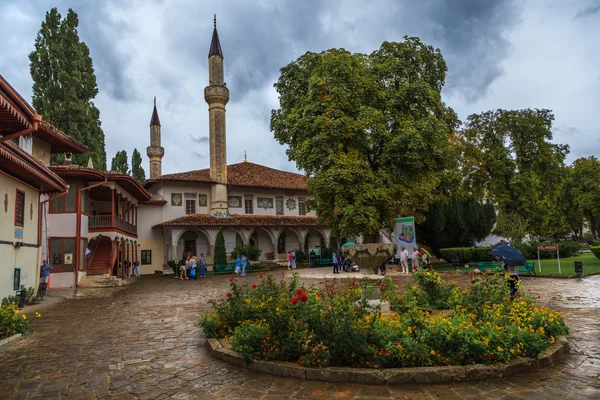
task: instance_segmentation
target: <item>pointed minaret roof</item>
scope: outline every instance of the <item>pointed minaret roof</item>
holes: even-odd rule
[[[156,97],[154,97],[154,107],[151,120],[150,122],[150,126],[155,126],[153,125],[161,126],[157,111],[156,104]]]
[[[216,27],[216,13],[214,16],[214,27],[212,39],[208,57],[215,55],[222,57],[223,57],[223,55],[219,39],[218,34]]]

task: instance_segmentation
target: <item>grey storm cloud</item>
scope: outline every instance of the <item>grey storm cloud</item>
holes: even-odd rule
[[[278,78],[280,69],[308,51],[318,52],[333,48],[344,48],[354,52],[370,53],[386,41],[401,41],[404,36],[418,36],[426,43],[441,50],[449,66],[443,100],[457,110],[462,120],[472,113],[497,108],[513,109],[528,107],[551,108],[556,116],[555,142],[562,143],[589,137],[590,146],[571,146],[577,157],[600,151],[596,138],[600,124],[597,110],[600,105],[600,47],[595,39],[600,33],[600,1],[550,2],[543,0],[372,0],[305,0],[301,1],[193,0],[2,0],[0,6],[0,71],[26,99],[31,100],[31,79],[29,75],[27,54],[33,49],[34,39],[46,12],[56,6],[64,16],[70,6],[79,14],[79,36],[90,47],[100,92],[95,102],[100,110],[109,158],[121,149],[144,148],[148,142],[148,124],[155,95],[162,126],[163,174],[208,167],[208,114],[202,91],[208,82],[207,57],[215,12],[225,63],[225,78],[231,97],[227,109],[227,154],[229,163],[241,162],[246,151],[250,161],[292,171],[297,170],[269,130],[270,111],[279,105],[273,84]],[[183,155],[187,151],[195,161],[190,163]]]

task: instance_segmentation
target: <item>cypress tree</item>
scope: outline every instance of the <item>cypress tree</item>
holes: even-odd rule
[[[127,152],[124,150],[118,151],[111,161],[111,171],[115,171],[124,174],[128,175],[130,172],[128,164]]]
[[[99,119],[100,113],[92,101],[98,93],[98,89],[92,61],[88,46],[79,39],[77,28],[79,23],[77,14],[69,8],[66,18],[62,19],[61,14],[53,7],[46,15],[35,41],[35,49],[29,54],[31,75],[33,80],[33,92],[32,103],[37,112],[41,114],[44,120],[50,123],[74,139],[86,145],[89,149],[89,153],[84,155],[74,155],[73,162],[85,166],[90,156],[96,169],[106,170],[105,140]],[[64,156],[54,154],[52,163],[62,163]]]
[[[225,242],[222,230],[219,230],[215,240],[214,260],[214,264],[227,264],[227,258],[226,251]]]
[[[145,174],[145,172],[141,164],[142,164],[142,160],[141,155],[138,151],[137,149],[134,149],[132,156],[132,175],[134,179],[136,179],[139,183],[143,183],[146,179]]]

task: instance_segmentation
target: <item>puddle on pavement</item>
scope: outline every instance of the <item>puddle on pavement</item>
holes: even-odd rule
[[[579,279],[528,279],[523,282],[524,287],[538,293],[542,296],[542,300],[546,300],[549,304],[562,307],[571,308],[585,307],[588,308],[600,308],[600,275]],[[548,297],[543,299],[545,292]]]

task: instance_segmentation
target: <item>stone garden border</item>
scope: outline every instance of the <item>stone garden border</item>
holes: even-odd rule
[[[272,375],[330,382],[342,382],[388,384],[393,385],[415,383],[419,384],[428,383],[442,383],[485,380],[489,379],[509,377],[521,373],[549,366],[557,362],[564,354],[568,353],[568,342],[565,336],[560,336],[557,341],[535,358],[526,357],[507,364],[452,366],[418,367],[410,368],[394,368],[378,370],[358,368],[332,367],[321,369],[303,367],[291,362],[269,361],[259,361],[249,362],[239,353],[232,350],[230,345],[218,339],[207,339],[208,348],[213,357],[252,371],[267,373]]]
[[[4,346],[21,337],[22,337],[22,333],[18,333],[0,340],[0,347]]]

